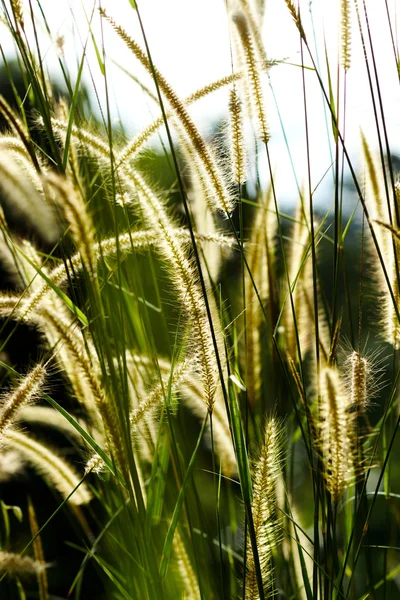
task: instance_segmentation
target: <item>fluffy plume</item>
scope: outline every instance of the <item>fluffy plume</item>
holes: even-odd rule
[[[351,35],[350,4],[350,0],[341,0],[341,62],[343,67],[346,71],[350,68],[351,62]]]
[[[4,443],[8,446],[18,451],[27,462],[46,478],[51,485],[59,492],[64,499],[68,497],[75,488],[77,488],[68,501],[75,505],[87,504],[91,499],[91,495],[85,483],[81,482],[81,478],[73,471],[72,467],[65,462],[46,446],[38,442],[17,431],[9,430],[4,437]]]
[[[353,351],[349,357],[348,361],[351,367],[351,383],[350,387],[351,399],[351,404],[358,408],[367,408],[369,401],[368,385],[371,374],[371,369],[370,364],[367,358],[363,356],[361,356],[359,352]]]
[[[353,478],[352,448],[354,439],[353,422],[353,416],[348,410],[349,404],[339,373],[335,368],[325,367],[320,374],[320,391],[321,397],[319,417],[320,421],[320,446],[322,453],[326,486],[332,497],[336,504]]]
[[[280,525],[276,515],[276,488],[280,470],[280,423],[273,417],[266,422],[264,437],[264,442],[253,476],[253,496],[252,511],[260,565],[264,588],[268,594],[272,594],[274,588],[273,579],[272,558],[273,552],[280,540]],[[247,564],[246,589],[246,600],[255,600],[259,598],[254,560],[251,550],[250,540],[248,540],[249,555]]]
[[[230,144],[231,152],[232,178],[235,184],[242,184],[247,180],[246,165],[247,160],[244,139],[243,124],[242,105],[236,87],[233,87],[230,93],[229,108],[230,122],[229,120],[230,130]]]
[[[166,391],[170,388],[172,393],[176,390],[189,375],[193,368],[193,360],[186,360],[174,367],[173,372],[164,377],[160,383],[156,384],[147,397],[142,400],[137,407],[132,410],[130,417],[130,424],[132,429],[134,430],[142,418],[151,413],[152,410],[160,408],[164,402]]]
[[[3,551],[0,551],[0,573],[4,573],[9,572],[14,573],[20,576],[36,574],[46,568],[47,566],[36,560],[35,560],[28,556],[21,556],[15,553],[11,553]]]
[[[246,375],[246,384],[249,402],[254,406],[259,396],[261,381],[262,358],[261,353],[261,331],[266,322],[260,303],[260,299],[265,307],[272,308],[273,301],[270,284],[274,281],[275,253],[274,249],[277,224],[277,218],[271,207],[271,188],[269,188],[258,208],[252,228],[252,232],[246,255],[248,264],[252,277],[246,272],[246,286],[245,290],[246,302]]]
[[[313,274],[313,269],[311,255],[311,234],[309,218],[304,209],[303,205],[299,204],[296,212],[295,221],[292,231],[288,262],[289,268],[289,279],[291,288],[293,308],[288,289],[287,291],[283,316],[287,351],[293,359],[298,355],[297,336],[299,341],[302,357],[315,346],[315,318]],[[318,329],[319,349],[325,362],[329,362],[330,333],[325,314],[321,309],[322,304],[318,296]],[[317,245],[318,240],[314,241]]]
[[[82,198],[68,180],[49,174],[46,178],[46,183],[55,193],[55,199],[62,208],[66,218],[70,225],[70,229],[75,242],[78,248],[84,265],[87,271],[94,277],[96,273],[96,254],[94,250],[95,246],[93,225],[85,203]]]
[[[30,175],[29,170],[22,167],[19,161],[12,152],[6,151],[2,151],[0,157],[0,185],[2,189],[6,200],[11,203],[11,208],[14,212],[27,219],[30,224],[40,235],[47,243],[52,243],[57,239],[59,228],[53,211],[37,188],[37,180],[36,173]]]
[[[24,29],[24,22],[23,7],[22,0],[12,0],[11,3],[17,25],[18,26],[22,28],[20,29]]]
[[[232,22],[234,23],[238,36],[239,53],[243,55],[245,63],[247,88],[247,92],[246,97],[250,104],[250,114],[255,116],[256,120],[258,133],[262,142],[267,143],[269,139],[269,135],[264,102],[264,95],[261,82],[263,60],[258,54],[257,50],[249,23],[245,15],[241,12],[235,12],[232,16]]]
[[[85,467],[85,475],[86,475],[92,472],[97,474],[104,471],[105,469],[105,464],[103,460],[99,455],[95,454],[88,460],[88,461]]]
[[[7,430],[12,424],[16,417],[17,412],[25,405],[33,401],[40,396],[40,391],[42,390],[46,375],[46,370],[43,365],[38,364],[24,377],[18,387],[12,392],[3,397],[2,405],[0,411],[0,440]]]
[[[395,306],[400,306],[400,292],[398,276],[398,259],[400,255],[400,241],[397,237],[392,235],[392,221],[395,214],[393,200],[386,195],[384,180],[386,166],[382,167],[380,157],[373,157],[364,134],[361,133],[362,144],[367,173],[366,201],[370,216],[374,222],[374,231],[388,278],[390,289],[375,249],[370,251],[374,253],[377,267],[375,272],[378,279],[378,289],[382,290],[384,307],[382,323],[383,337],[397,349],[400,347],[400,325]]]
[[[178,241],[172,236],[168,217],[160,201],[140,176],[136,173],[131,177],[135,183],[145,218],[151,226],[160,230],[161,248],[170,268],[170,272],[176,283],[176,290],[183,304],[186,308],[187,316],[191,324],[196,350],[199,354],[198,367],[201,373],[204,387],[204,396],[210,409],[212,408],[217,387],[218,374],[212,337],[204,300],[200,287],[197,282],[196,272],[191,261],[187,257]]]
[[[152,135],[156,133],[164,123],[164,118],[162,115],[152,123],[125,146],[118,154],[116,158],[116,164],[117,168],[129,159],[133,159]],[[205,86],[192,94],[183,100],[183,105],[188,106],[211,93],[240,79],[241,75],[240,73],[234,73]],[[172,118],[174,113],[170,112],[167,115],[167,119]]]
[[[177,531],[174,537],[173,548],[177,565],[177,570],[179,574],[181,585],[181,590],[182,596],[188,600],[197,600],[201,598],[200,592],[196,576],[193,569],[191,562],[179,531]]]

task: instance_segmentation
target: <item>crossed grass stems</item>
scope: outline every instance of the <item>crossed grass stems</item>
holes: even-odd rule
[[[50,85],[27,42],[23,7],[17,1],[4,11],[41,114],[34,124],[49,141],[45,152],[37,145],[22,109],[19,115],[1,98],[0,109],[10,128],[0,138],[2,192],[6,200],[23,215],[36,210],[36,235],[47,242],[71,239],[74,250],[58,259],[15,235],[1,213],[3,262],[15,279],[15,291],[0,296],[0,317],[39,330],[44,348],[43,359],[21,376],[4,363],[13,383],[4,393],[0,415],[3,478],[14,476],[27,464],[38,471],[67,504],[91,546],[69,591],[78,597],[87,560],[95,559],[109,585],[110,597],[220,597],[267,598],[280,593],[293,598],[365,598],[388,585],[399,570],[385,567],[376,579],[367,568],[364,588],[355,573],[361,556],[371,565],[367,530],[382,480],[387,500],[391,498],[389,462],[398,426],[396,399],[397,374],[386,388],[387,401],[377,425],[370,424],[367,410],[380,391],[383,362],[362,347],[363,288],[369,276],[382,291],[381,337],[395,352],[399,346],[398,217],[400,195],[395,183],[385,126],[379,129],[380,156],[374,157],[364,136],[361,141],[365,159],[367,185],[362,191],[349,158],[337,118],[339,110],[327,92],[313,58],[298,7],[285,0],[299,34],[304,78],[304,52],[308,52],[330,112],[336,151],[334,221],[314,216],[311,187],[302,194],[288,234],[278,207],[269,151],[269,133],[262,80],[275,63],[267,61],[261,38],[263,3],[240,0],[229,5],[234,73],[181,100],[153,63],[144,32],[144,49],[102,9],[103,26],[111,26],[153,78],[162,115],[124,147],[114,143],[110,126],[105,139],[80,118],[75,92],[71,106],[53,99]],[[340,269],[344,269],[344,243],[355,213],[342,229],[343,172],[346,160],[362,206],[358,336],[340,358],[341,322]],[[39,598],[50,598],[41,538],[53,517],[39,529],[31,502],[28,507],[32,539],[21,552],[13,552],[9,536],[2,541],[0,568],[20,585],[24,574],[36,573]],[[148,139],[164,126],[187,226],[170,209],[165,195],[141,169],[138,159]],[[221,87],[229,87],[229,113],[223,156],[201,135],[189,112],[189,105]],[[243,128],[244,121],[251,122],[264,149],[270,180],[267,190],[257,192],[252,228],[246,240],[243,191],[249,167]],[[47,423],[70,437],[85,459],[84,474],[20,425]],[[206,437],[212,454],[208,465],[215,502],[215,529],[209,528],[194,474]],[[310,536],[293,486],[294,456],[301,444],[304,451],[303,467],[311,483],[314,519]],[[327,303],[318,269],[319,248],[328,241],[333,249],[333,289],[331,306]],[[79,409],[75,417],[53,399],[47,387],[55,370],[61,372]],[[202,422],[194,448],[182,455],[181,403]],[[351,61],[349,2],[342,2],[341,64],[344,86]],[[239,293],[226,304],[223,285],[217,285],[228,258],[240,266]],[[175,330],[171,336],[158,274],[160,264],[173,291]],[[138,264],[138,253],[151,252],[148,261],[158,305],[149,304]],[[103,504],[110,519],[95,536],[86,514],[95,499]],[[161,316],[163,333],[169,341],[168,358],[158,353],[153,312]],[[105,237],[95,210],[107,206],[115,232]],[[371,469],[379,464],[380,472],[371,503],[366,489]],[[185,170],[184,182],[169,127],[176,131]],[[112,551],[101,554],[101,539],[122,554],[121,564],[112,564]],[[203,574],[205,547],[218,569]],[[242,518],[242,543],[231,536]],[[369,73],[378,82],[371,38],[372,63]],[[122,514],[129,533],[116,523]],[[384,112],[378,95],[376,115]],[[364,33],[356,4],[360,36]]]

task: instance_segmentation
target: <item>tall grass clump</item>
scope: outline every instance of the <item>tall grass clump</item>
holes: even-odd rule
[[[400,198],[395,138],[387,89],[398,84],[398,25],[392,4],[381,1],[317,3],[283,1],[229,0],[225,6],[227,73],[181,97],[178,83],[158,65],[147,9],[137,0],[125,4],[126,19],[118,16],[119,6],[97,4],[68,8],[77,52],[73,62],[68,28],[54,32],[54,7],[46,3],[2,0],[0,85],[0,599],[247,599],[356,600],[397,598],[399,591],[398,468],[400,307]],[[140,89],[153,118],[132,135],[124,106],[123,76],[128,90]],[[200,122],[196,108],[208,96],[225,104],[212,134]],[[289,50],[274,57],[273,41],[280,30]],[[121,109],[119,126],[113,117]]]

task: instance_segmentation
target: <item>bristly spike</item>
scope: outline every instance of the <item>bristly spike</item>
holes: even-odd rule
[[[61,206],[70,225],[71,233],[78,248],[85,268],[92,277],[96,277],[96,267],[97,257],[95,251],[94,229],[90,214],[88,213],[87,206],[78,192],[67,179],[63,179],[53,174],[48,174],[45,181],[54,193],[56,202]]]
[[[269,134],[265,111],[264,94],[262,88],[261,81],[263,60],[259,57],[250,26],[246,17],[242,12],[236,12],[232,15],[232,19],[237,31],[240,49],[244,56],[246,71],[246,77],[248,89],[247,97],[250,103],[250,114],[255,114],[259,138],[264,143],[268,143],[269,139]]]
[[[0,410],[0,441],[7,430],[13,423],[19,410],[24,406],[30,403],[36,398],[40,396],[40,391],[42,390],[46,375],[46,369],[42,364],[38,364],[23,378],[20,384],[11,394],[7,394],[4,398],[3,404]]]
[[[350,68],[351,64],[351,24],[350,11],[351,9],[349,0],[341,0],[341,63],[346,72]]]
[[[247,164],[246,149],[244,141],[243,123],[242,104],[237,91],[236,87],[233,87],[230,92],[229,108],[230,122],[231,163],[232,165],[232,178],[234,182],[239,185],[245,183],[247,176]]]
[[[18,451],[23,457],[28,462],[40,473],[57,489],[64,499],[68,498],[71,504],[79,505],[89,503],[92,497],[86,485],[69,465],[46,446],[22,433],[13,430],[8,430],[4,437],[4,443],[8,446]],[[75,492],[70,495],[75,488]]]
[[[398,265],[400,253],[400,242],[398,238],[393,232],[393,219],[395,212],[395,206],[391,197],[387,198],[384,177],[387,165],[383,164],[380,155],[374,156],[362,131],[361,138],[367,173],[366,200],[371,219],[374,224],[374,232],[386,272],[387,280],[375,249],[372,250],[376,263],[376,276],[378,280],[378,288],[381,292],[384,306],[381,331],[384,339],[393,345],[395,349],[400,349],[400,324],[396,307],[400,306],[400,291],[398,273]]]
[[[365,357],[361,356],[359,352],[355,351],[350,355],[349,360],[351,367],[351,404],[358,408],[365,408],[368,404],[368,380],[370,376],[370,366],[367,359]]]
[[[301,19],[299,10],[294,6],[293,0],[284,0],[287,7],[299,32],[303,40],[306,41],[306,38]]]
[[[343,387],[339,372],[334,367],[325,367],[320,374],[320,389],[321,399],[319,415],[320,421],[320,436],[319,445],[321,449],[324,468],[324,475],[326,486],[336,504],[342,496],[346,488],[351,482],[354,477],[354,467],[351,450],[353,445],[355,434],[352,421],[354,417],[349,411],[349,403]]]
[[[48,566],[28,556],[22,556],[18,554],[4,551],[0,551],[0,573],[3,574],[7,572],[15,573],[19,576],[21,576],[40,573],[44,569]]]
[[[23,31],[24,29],[24,20],[23,9],[23,5],[21,0],[11,0],[11,5],[14,15],[17,27],[17,28],[20,27]]]
[[[253,476],[253,498],[252,509],[255,533],[264,588],[269,596],[265,597],[272,597],[274,590],[274,581],[272,563],[272,556],[274,551],[281,539],[281,526],[276,512],[277,496],[276,491],[278,479],[281,471],[281,425],[275,417],[271,417],[265,424],[264,441]],[[245,595],[246,600],[255,600],[259,598],[254,559],[252,555],[248,556]]]

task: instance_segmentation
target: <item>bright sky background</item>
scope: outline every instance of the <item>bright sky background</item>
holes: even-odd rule
[[[105,86],[88,29],[88,20],[93,11],[92,32],[100,47],[102,38],[108,59],[106,64],[113,119],[120,119],[129,135],[139,131],[158,115],[157,108],[128,76],[115,66],[113,60],[138,77],[154,90],[151,80],[105,21],[102,28],[97,9],[99,2],[91,0],[55,2],[51,0],[42,0],[41,5],[50,25],[51,36],[41,25],[39,33],[42,52],[53,76],[60,73],[58,57],[62,57],[71,73],[76,73],[78,58],[82,56],[83,46],[87,41],[87,59],[84,72],[84,82],[92,91],[95,84],[100,104],[105,107]],[[200,87],[231,72],[230,41],[225,0],[137,0],[154,62],[182,98]],[[270,79],[265,78],[267,112],[271,134],[270,151],[277,179],[280,203],[286,204],[297,198],[295,180],[280,120],[283,125],[300,186],[306,183],[306,152],[301,68],[292,64],[284,64],[270,69]],[[387,19],[385,0],[366,0],[392,152],[400,153],[400,89]],[[367,137],[372,148],[378,147],[370,94],[356,17],[353,12],[352,64],[347,77],[347,103],[346,136],[349,151],[356,165],[360,167],[360,126]],[[318,57],[325,83],[327,84],[324,49],[325,42],[335,87],[339,41],[340,19],[340,0],[305,0],[300,2],[304,26],[314,57]],[[301,62],[299,35],[283,0],[267,0],[263,34],[268,59],[284,59],[297,65]],[[313,188],[329,168],[331,160],[326,125],[330,130],[330,119],[325,120],[324,103],[315,73],[307,70],[306,78]],[[204,134],[211,131],[214,124],[226,115],[227,95],[226,89],[200,102],[191,111]],[[101,4],[114,19],[119,23],[139,42],[143,41],[136,13],[128,0],[104,0]],[[9,57],[13,51],[12,42],[0,27],[1,44]],[[329,174],[318,189],[325,202],[333,177]],[[400,6],[400,0],[387,0],[394,25]],[[37,23],[42,23],[34,0]],[[314,43],[310,6],[316,34]],[[61,56],[57,43],[63,39]],[[27,9],[25,20],[30,21]],[[98,102],[93,94],[94,105]]]

